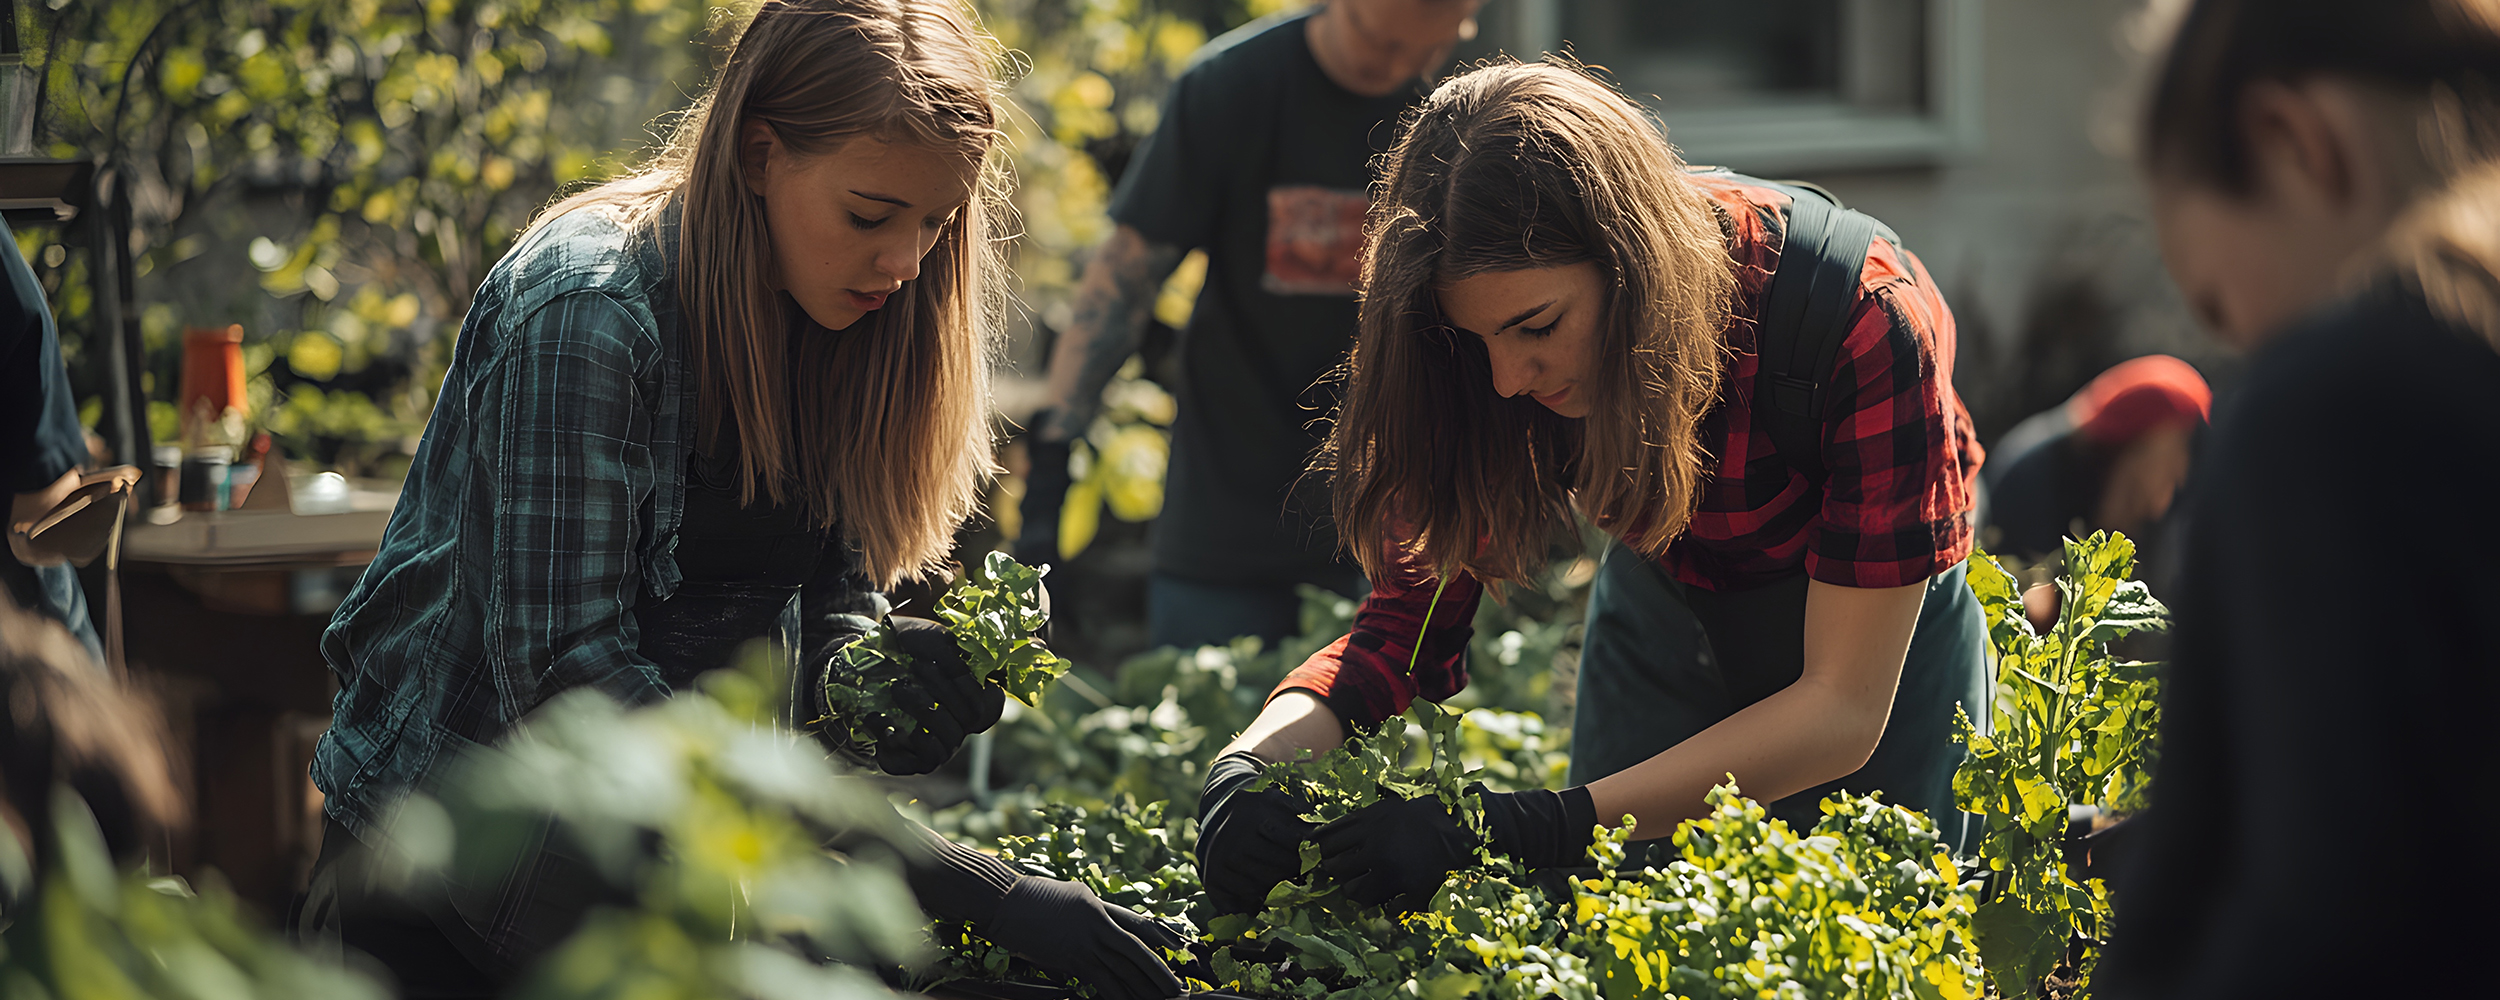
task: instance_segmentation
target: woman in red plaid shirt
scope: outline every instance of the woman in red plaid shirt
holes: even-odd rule
[[[1315,831],[1287,793],[1244,789],[1262,762],[1328,748],[1422,698],[1440,700],[1463,688],[1469,625],[1486,584],[1533,580],[1579,512],[1613,538],[1590,600],[1568,790],[1480,794],[1495,848],[1538,866],[1584,864],[1593,826],[1635,816],[1639,838],[1665,837],[1728,775],[1800,829],[1813,823],[1821,797],[1844,788],[1928,811],[1954,843],[1963,831],[1949,781],[1964,752],[1952,735],[1957,705],[1985,720],[1983,621],[1963,578],[1980,450],[1952,384],[1953,321],[1922,265],[1888,238],[1872,241],[1831,367],[1811,461],[1780,455],[1754,403],[1757,328],[1788,226],[1789,194],[1745,177],[1687,171],[1650,117],[1603,83],[1570,65],[1492,65],[1445,83],[1413,116],[1376,189],[1359,332],[1345,401],[1318,465],[1332,472],[1336,521],[1374,584],[1349,635],[1294,670],[1210,772],[1198,853],[1218,906],[1246,910],[1298,866],[1297,845],[1314,838],[1358,902],[1422,901],[1474,846],[1435,799],[1385,803]]]

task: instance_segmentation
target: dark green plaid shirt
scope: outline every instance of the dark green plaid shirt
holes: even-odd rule
[[[332,727],[319,743],[311,770],[331,813],[360,837],[369,835],[399,795],[422,784],[432,767],[471,745],[493,743],[532,710],[563,691],[590,686],[632,706],[669,696],[660,671],[641,651],[634,606],[668,599],[681,581],[675,557],[695,410],[673,290],[676,209],[647,226],[627,228],[595,212],[573,212],[540,228],[489,271],[463,324],[455,355],[376,557],[336,613],[323,639],[324,656],[341,681]],[[796,641],[794,607],[783,637]]]

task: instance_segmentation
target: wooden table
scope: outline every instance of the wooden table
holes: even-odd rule
[[[308,778],[312,747],[330,722],[335,680],[320,654],[319,639],[338,600],[372,556],[390,512],[388,494],[341,514],[297,515],[285,510],[193,513],[171,524],[134,524],[125,536],[122,578],[126,654],[134,679],[163,698],[176,745],[189,751],[191,828],[166,846],[167,861],[175,871],[193,877],[212,867],[272,922],[284,918],[320,847],[322,797]],[[90,579],[90,595],[100,600],[100,579]],[[100,563],[86,575],[100,578]]]

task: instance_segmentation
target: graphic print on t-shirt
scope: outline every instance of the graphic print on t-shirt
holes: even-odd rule
[[[1276,295],[1303,295],[1352,296],[1358,277],[1363,224],[1368,205],[1365,192],[1310,185],[1277,186],[1268,190],[1269,224],[1263,290]]]

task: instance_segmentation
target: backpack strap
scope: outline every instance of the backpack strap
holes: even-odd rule
[[[1828,193],[1806,184],[1760,182],[1791,194],[1792,200],[1784,242],[1757,330],[1758,369],[1754,389],[1754,411],[1785,462],[1817,485],[1829,474],[1821,459],[1822,429],[1830,379],[1857,293],[1865,256],[1877,235],[1890,236],[1874,218],[1842,207]]]

